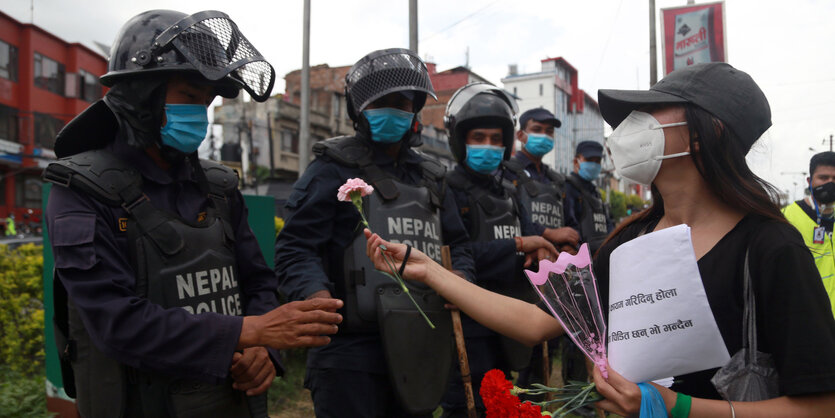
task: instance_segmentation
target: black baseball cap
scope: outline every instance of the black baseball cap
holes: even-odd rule
[[[663,104],[693,104],[708,112],[723,122],[743,142],[748,150],[772,124],[770,106],[763,92],[750,76],[726,63],[715,62],[692,65],[672,72],[647,90],[598,90],[598,100],[603,118],[611,127],[616,127],[634,110],[646,105]]]
[[[528,121],[532,119],[541,123],[551,123],[555,128],[559,128],[561,125],[561,121],[555,117],[553,113],[543,108],[535,108],[526,111],[519,117],[520,125],[520,129],[524,130]]]
[[[582,141],[577,145],[575,154],[579,154],[586,158],[593,158],[595,157],[602,158],[603,146],[599,143],[595,141]]]

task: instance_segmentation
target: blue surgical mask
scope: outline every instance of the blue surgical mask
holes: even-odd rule
[[[466,145],[466,164],[473,170],[482,174],[488,174],[496,170],[503,159],[506,147],[489,145]]]
[[[160,129],[162,144],[169,146],[187,154],[195,152],[206,136],[208,124],[207,106],[196,104],[165,104],[165,108],[166,124]]]
[[[554,140],[549,136],[544,134],[528,133],[527,136],[527,141],[524,148],[532,155],[536,157],[541,157],[553,149],[554,145]]]
[[[411,126],[414,118],[414,113],[409,112],[393,108],[379,108],[377,109],[369,109],[362,112],[369,124],[371,132],[371,139],[376,142],[383,143],[394,143],[400,141]]]
[[[578,175],[584,179],[588,181],[592,181],[598,178],[602,168],[600,163],[585,161],[584,162],[580,162]]]

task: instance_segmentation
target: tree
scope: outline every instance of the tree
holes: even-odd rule
[[[627,207],[626,206],[626,196],[622,193],[616,190],[612,189],[609,193],[608,199],[610,211],[611,218],[616,221],[626,216]]]
[[[642,200],[640,196],[636,194],[630,194],[625,197],[626,206],[632,208],[634,212],[640,211],[646,206],[648,202]]]

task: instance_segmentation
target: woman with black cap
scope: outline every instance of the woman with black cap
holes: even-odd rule
[[[604,120],[616,127],[607,144],[619,175],[635,182],[652,185],[653,206],[626,221],[614,231],[596,255],[594,265],[603,306],[608,302],[610,254],[619,246],[643,234],[683,224],[689,226],[698,269],[711,310],[729,354],[737,353],[743,347],[743,279],[748,273],[758,311],[755,316],[758,350],[773,356],[778,390],[769,400],[757,402],[724,402],[711,381],[718,368],[677,376],[671,389],[655,386],[673,417],[831,416],[835,406],[835,322],[828,308],[828,302],[813,260],[798,233],[785,221],[772,197],[776,190],[749,170],[744,156],[771,124],[770,107],[763,93],[749,75],[722,62],[691,66],[671,73],[648,91],[600,90],[599,101]],[[465,297],[471,286],[442,273],[412,250],[405,275],[423,281],[475,319],[507,335],[531,343],[559,334],[560,323],[536,308],[481,292],[475,299]],[[622,415],[637,414],[641,407],[641,389],[610,368],[607,379],[596,369],[593,375],[598,390],[606,399],[597,404],[604,409]],[[380,258],[377,246],[384,243],[395,258],[405,250],[381,241],[376,236],[369,239],[369,254],[376,260]],[[527,327],[513,326],[525,322]]]

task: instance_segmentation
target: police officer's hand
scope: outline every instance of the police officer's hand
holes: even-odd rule
[[[539,236],[525,236],[516,238],[516,247],[517,251],[525,252],[525,260],[524,267],[527,267],[531,265],[533,261],[537,261],[545,259],[555,261],[558,253],[553,244]]]
[[[371,259],[374,264],[376,269],[386,272],[390,272],[390,268],[387,262],[383,256],[383,251],[382,247],[386,248],[385,253],[389,255],[396,269],[400,269],[406,255],[407,246],[403,244],[397,244],[388,242],[384,240],[377,234],[372,234],[370,230],[366,229],[364,231],[367,241],[367,256]],[[406,266],[402,273],[403,278],[421,281],[425,281],[427,274],[427,269],[429,264],[435,262],[419,250],[412,248],[409,252],[409,256],[406,262]]]
[[[560,245],[559,252],[568,252],[569,254],[576,255],[578,251],[579,250],[575,247],[571,245],[567,244]]]
[[[230,376],[234,379],[233,388],[237,390],[245,391],[248,396],[258,395],[266,391],[270,386],[276,375],[276,370],[269,356],[267,349],[263,347],[252,347],[243,350],[243,353],[237,352],[234,353],[230,370]]]
[[[560,228],[546,228],[542,236],[551,242],[559,244],[568,244],[577,247],[580,239],[578,232],[574,228],[568,227],[564,227]]]
[[[342,300],[334,299],[317,298],[309,300],[292,302],[283,305],[263,315],[244,317],[238,348],[240,349],[257,346],[264,346],[279,349],[302,347],[315,347],[328,344],[330,339],[327,335],[336,333],[338,329],[337,324],[342,321],[342,316],[335,311],[343,306]]]

